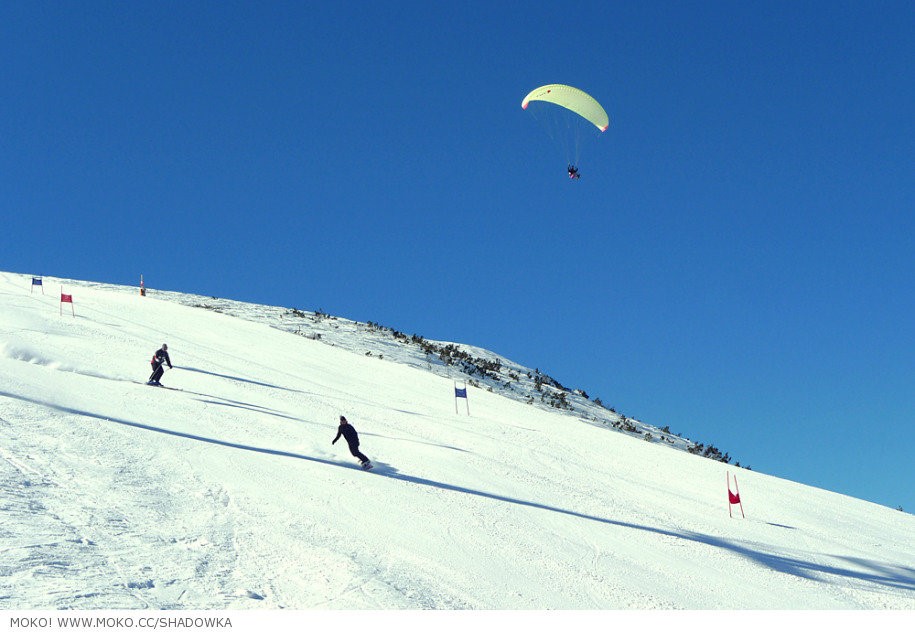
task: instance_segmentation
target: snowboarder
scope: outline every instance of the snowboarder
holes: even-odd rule
[[[373,466],[367,457],[359,451],[359,440],[358,435],[355,429],[347,420],[345,416],[341,415],[338,432],[331,444],[335,444],[342,435],[346,439],[350,451],[353,456],[360,460],[363,469],[370,470]]]
[[[169,357],[167,344],[163,344],[161,348],[155,352],[152,358],[151,363],[153,370],[148,382],[147,385],[161,386],[160,380],[164,372],[164,366],[166,363],[171,370],[173,368]]]

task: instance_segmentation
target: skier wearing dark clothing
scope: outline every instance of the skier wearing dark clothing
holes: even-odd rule
[[[164,372],[164,368],[163,366],[167,364],[170,369],[173,367],[171,363],[170,358],[167,352],[168,348],[167,344],[163,344],[161,348],[155,352],[151,362],[153,370],[148,382],[149,385],[161,386],[160,380]]]
[[[357,432],[353,426],[349,424],[345,416],[340,416],[338,432],[331,444],[335,444],[342,435],[347,442],[352,455],[361,461],[363,469],[368,469],[372,468],[372,464],[366,456],[359,451],[359,440]]]

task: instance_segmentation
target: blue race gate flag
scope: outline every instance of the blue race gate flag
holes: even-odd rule
[[[466,382],[464,383],[464,387],[458,388],[455,381],[454,385],[455,403],[455,409],[456,415],[458,412],[458,398],[464,398],[468,417],[470,415],[469,408],[469,401]]]

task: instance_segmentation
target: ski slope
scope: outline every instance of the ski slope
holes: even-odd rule
[[[219,300],[219,307],[172,292],[140,296],[134,288],[44,278],[44,296],[21,274],[0,274],[0,609],[293,609],[308,610],[744,609],[915,610],[915,517],[892,509],[689,454],[670,444],[616,431],[588,413],[558,411],[480,387],[469,387],[470,415],[455,412],[452,369],[425,362],[389,338],[331,317],[321,320],[322,335],[279,324],[288,310]],[[331,445],[341,413],[354,425],[376,469],[363,473],[343,442]],[[145,386],[151,354],[165,341],[175,366],[161,380],[170,390]],[[746,518],[729,518],[725,472],[737,475]],[[75,317],[59,306],[60,286],[74,297]]]

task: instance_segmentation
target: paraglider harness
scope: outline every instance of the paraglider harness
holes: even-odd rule
[[[580,174],[577,167],[573,166],[574,165],[569,164],[567,169],[570,179],[580,179]]]

